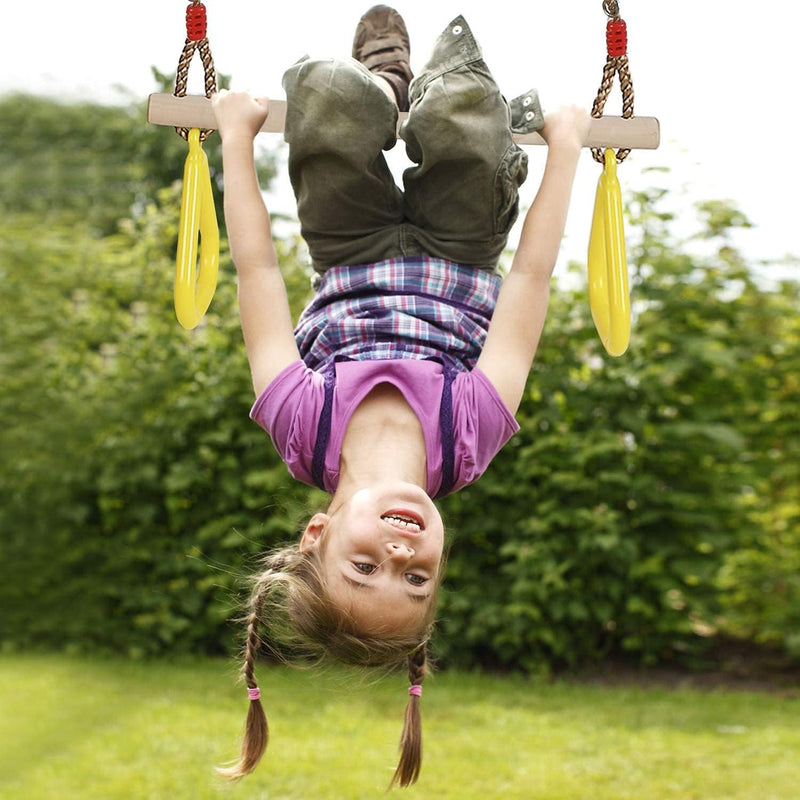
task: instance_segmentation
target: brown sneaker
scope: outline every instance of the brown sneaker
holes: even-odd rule
[[[397,11],[385,5],[376,5],[364,14],[357,27],[353,43],[352,57],[365,65],[367,69],[390,83],[394,91],[399,109],[406,112],[409,108],[408,87],[413,75],[409,64],[410,56],[409,36],[403,19]]]

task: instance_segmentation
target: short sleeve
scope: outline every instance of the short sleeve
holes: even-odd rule
[[[324,377],[305,366],[302,361],[296,361],[284,369],[266,388],[256,400],[250,412],[250,417],[268,433],[278,453],[285,463],[293,478],[313,486],[311,470],[318,425],[324,401]]]
[[[486,470],[494,457],[519,429],[517,422],[486,375],[477,367],[470,372],[460,373],[454,381],[452,394],[454,437],[454,483],[452,491],[456,491],[478,479]]]

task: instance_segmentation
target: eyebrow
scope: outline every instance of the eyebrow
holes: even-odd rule
[[[344,574],[342,576],[347,583],[359,589],[373,590],[377,587],[369,583],[356,580]],[[421,603],[427,600],[431,597],[431,594],[426,594],[422,595],[408,592],[407,595],[412,601]]]

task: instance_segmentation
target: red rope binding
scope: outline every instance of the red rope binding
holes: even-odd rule
[[[606,39],[608,55],[613,58],[619,57],[625,55],[627,51],[627,32],[625,20],[612,20],[607,23]]]
[[[186,10],[186,20],[187,38],[191,41],[200,41],[206,38],[207,34],[207,26],[206,7],[201,3],[191,3]]]

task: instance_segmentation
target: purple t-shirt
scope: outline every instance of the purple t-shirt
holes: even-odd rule
[[[389,382],[401,392],[421,422],[427,453],[427,493],[433,498],[440,493],[443,477],[443,454],[440,418],[446,371],[440,361],[420,359],[336,361],[331,411],[330,435],[325,453],[321,488],[333,494],[338,484],[341,446],[349,420],[359,404],[374,387]],[[325,402],[325,376],[297,361],[283,370],[256,400],[250,415],[269,435],[294,478],[314,486],[312,468],[319,424]],[[486,376],[478,369],[456,374],[452,382],[453,482],[449,490],[456,491],[479,478],[496,454],[520,427]]]

